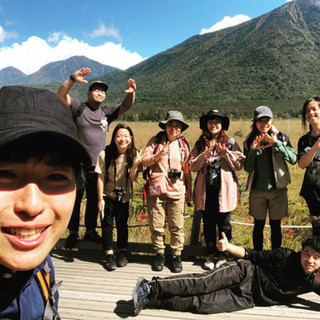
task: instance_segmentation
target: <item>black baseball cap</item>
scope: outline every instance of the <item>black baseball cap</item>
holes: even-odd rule
[[[104,88],[105,93],[108,89],[108,85],[105,82],[98,80],[96,81],[91,82],[89,87],[89,91],[93,91],[91,90],[96,87],[100,87]]]
[[[0,148],[4,147],[23,138],[34,136],[44,136],[54,140],[58,140],[62,147],[70,152],[86,167],[91,166],[91,159],[88,153],[77,137],[77,130],[73,120],[71,111],[60,99],[57,95],[50,91],[41,89],[17,86],[5,86],[0,89]]]

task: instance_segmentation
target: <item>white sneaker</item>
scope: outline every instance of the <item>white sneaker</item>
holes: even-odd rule
[[[202,267],[204,268],[202,269],[209,270],[213,270],[215,268],[214,257],[215,256],[211,255],[207,257],[206,256],[206,261],[204,262]]]
[[[227,259],[225,258],[222,259],[217,261],[216,266],[215,264],[215,268],[218,268],[222,265],[227,262]]]

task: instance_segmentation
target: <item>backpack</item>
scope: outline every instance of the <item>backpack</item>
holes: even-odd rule
[[[46,263],[43,269],[42,269],[36,273],[35,278],[39,288],[43,301],[45,309],[44,315],[43,318],[45,320],[50,320],[54,319],[58,320],[61,319],[57,310],[54,305],[55,303],[54,297],[54,293],[57,291],[61,284],[61,281],[53,286],[51,289],[50,284],[50,273],[51,269],[48,264],[49,263]]]
[[[111,115],[107,107],[103,106],[101,108],[105,114],[105,115],[107,119],[108,124],[109,124],[113,121],[117,119],[118,119],[119,115],[120,107],[116,109]],[[86,107],[88,107],[86,103],[82,102],[81,102],[79,107],[76,112],[73,118],[74,121],[81,115]]]

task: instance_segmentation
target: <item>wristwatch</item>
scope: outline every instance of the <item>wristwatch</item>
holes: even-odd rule
[[[73,76],[74,75],[70,75],[69,79],[70,77],[70,81],[71,79],[73,82],[77,82],[76,81]]]

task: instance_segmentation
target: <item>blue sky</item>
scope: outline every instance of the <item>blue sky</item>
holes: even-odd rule
[[[0,69],[10,66],[16,67],[27,74],[35,72],[42,66],[53,61],[63,60],[75,55],[84,55],[101,63],[125,69],[143,60],[172,47],[195,35],[215,31],[259,16],[285,4],[289,0],[130,0],[0,0]]]

